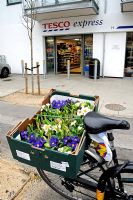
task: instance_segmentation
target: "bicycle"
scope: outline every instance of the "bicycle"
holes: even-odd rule
[[[130,186],[133,182],[133,164],[129,161],[125,161],[123,164],[118,161],[116,150],[114,146],[114,139],[112,131],[109,130],[118,129],[123,129],[127,130],[130,128],[130,124],[125,120],[112,119],[101,114],[94,112],[90,112],[85,115],[84,120],[85,127],[87,139],[87,147],[84,153],[83,162],[77,175],[76,179],[65,178],[58,175],[47,172],[41,169],[37,169],[42,179],[55,191],[67,199],[74,200],[89,200],[93,199],[102,200],[133,200],[133,196],[132,185]],[[107,141],[108,139],[108,146],[110,150],[111,154],[110,160],[108,161],[98,154],[98,152],[90,145],[92,141],[93,136],[99,136],[100,132],[104,132],[104,136]]]

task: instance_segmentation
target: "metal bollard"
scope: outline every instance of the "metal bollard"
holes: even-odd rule
[[[25,72],[24,61],[25,60],[21,60],[22,73],[22,77],[24,77]]]
[[[46,71],[45,60],[43,60],[43,78],[46,79]]]
[[[70,60],[67,60],[67,77],[69,81],[70,78]]]
[[[95,61],[94,70],[94,80],[97,80],[97,67],[98,63],[96,59]]]

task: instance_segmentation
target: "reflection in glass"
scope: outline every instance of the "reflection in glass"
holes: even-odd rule
[[[84,51],[84,57],[85,65],[88,64],[89,64],[89,60],[93,57],[93,34],[88,34],[90,35],[85,35]]]

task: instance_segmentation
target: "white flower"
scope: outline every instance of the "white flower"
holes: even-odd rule
[[[79,102],[75,103],[76,106],[79,107],[81,103]]]
[[[60,148],[58,148],[59,153],[60,152],[63,152],[64,150],[64,148],[62,147]]]
[[[50,107],[50,103],[47,103],[46,106],[49,107]]]
[[[42,112],[46,106],[47,105],[42,105],[41,110]]]
[[[61,123],[57,126],[59,130],[60,128],[61,130]]]
[[[76,124],[76,120],[75,119],[72,123],[71,121],[71,126],[74,126]]]
[[[77,115],[79,116],[83,115],[82,114],[81,110],[77,110]]]
[[[51,125],[45,124],[41,126],[43,127],[42,128],[45,132],[46,133],[49,131],[47,130],[51,130]]]
[[[89,107],[83,107],[81,110],[82,114],[84,115],[91,111]]]
[[[81,107],[84,107],[85,106],[85,102],[82,102],[81,105]]]
[[[61,130],[61,124],[57,124],[59,125],[54,125],[51,127],[51,131],[52,130],[57,132],[60,128]]]
[[[79,127],[77,128],[79,131],[83,129],[82,128],[81,126],[77,126]]]
[[[58,128],[57,125],[53,125],[52,128],[53,131],[57,131]]]

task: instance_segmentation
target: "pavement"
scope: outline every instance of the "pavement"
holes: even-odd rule
[[[133,117],[133,78],[127,77],[129,78],[101,78],[96,80],[87,78],[83,77],[85,76],[77,75],[72,75],[70,76],[70,80],[67,79],[67,75],[48,75],[45,79],[42,75],[40,79],[41,90],[49,91],[52,87],[53,88],[60,90],[69,92],[75,94],[84,94],[92,96],[99,95],[100,99],[99,111],[104,114],[117,117],[124,117],[129,118]],[[25,88],[25,82],[24,78],[20,75],[11,75],[9,78],[5,79],[0,79],[0,101],[4,97],[13,93],[19,91],[23,91],[21,90]],[[31,80],[29,76],[29,90],[31,90]],[[37,83],[36,76],[35,78],[34,85],[36,89],[37,87],[36,81]],[[43,93],[38,102],[40,99],[40,104],[42,99]],[[34,98],[38,98],[38,95],[35,95]],[[31,101],[31,105],[33,103],[32,102],[33,98]],[[33,95],[30,96],[33,97]]]
[[[69,80],[66,75],[47,75],[46,78],[40,75],[41,94],[39,97],[37,94],[33,95],[29,94],[26,96],[27,100],[25,99],[25,95],[23,95],[25,86],[25,79],[21,75],[13,74],[6,79],[0,79],[0,101],[4,103],[8,102],[15,107],[17,105],[23,105],[35,107],[38,109],[45,95],[51,88],[55,88],[55,89],[69,92],[73,94],[84,94],[92,96],[98,95],[100,97],[99,112],[114,118],[123,118],[128,120],[131,124],[131,128],[128,134],[124,134],[124,132],[120,130],[115,135],[115,144],[117,148],[119,154],[121,158],[125,158],[130,155],[131,160],[133,161],[133,140],[131,140],[133,128],[133,86],[133,78],[101,78],[96,80],[92,79],[89,79],[79,75],[71,75]],[[55,199],[62,200],[64,199],[53,191],[51,191],[47,185],[40,179],[33,168],[22,164],[12,159],[11,155],[4,153],[0,153],[0,191],[3,191],[0,194],[0,200],[25,200],[29,199],[36,200]],[[2,107],[0,109],[0,122],[5,123],[2,117],[4,114],[4,108],[2,103]],[[17,122],[8,114],[9,120],[13,121],[14,126]],[[29,77],[29,91],[31,91],[31,77]],[[37,81],[35,76],[35,92],[37,92]],[[5,132],[7,127],[5,127]],[[20,113],[23,111],[19,111]],[[18,121],[20,120],[18,117]],[[1,133],[1,126],[0,131]]]

